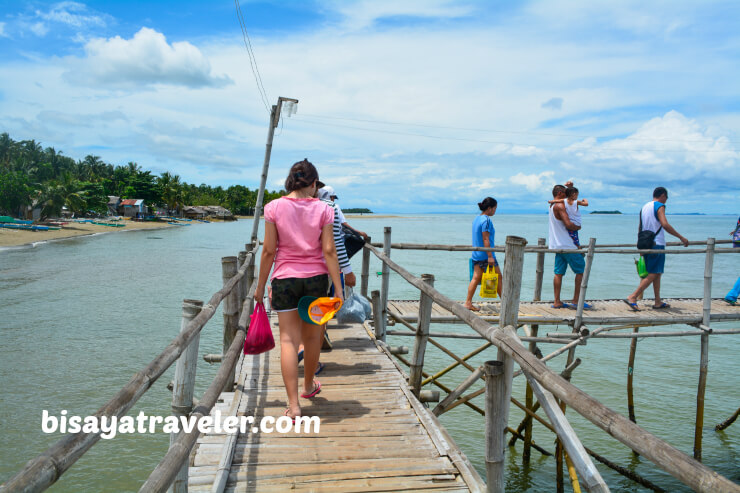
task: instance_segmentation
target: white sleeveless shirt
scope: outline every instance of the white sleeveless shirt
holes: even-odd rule
[[[572,205],[568,203],[567,199],[563,202],[567,213],[570,220],[573,224],[580,226],[582,225],[581,218],[581,213],[578,207],[577,201],[574,201]]]
[[[648,230],[654,232],[658,230],[661,226],[661,225],[656,216],[658,208],[663,207],[665,205],[657,201],[650,201],[644,205],[641,211],[642,225],[643,230]],[[661,229],[655,238],[655,244],[665,246],[665,242],[664,229]]]
[[[549,226],[548,249],[577,249],[564,224],[561,220],[557,219],[554,213],[554,206],[549,207]]]

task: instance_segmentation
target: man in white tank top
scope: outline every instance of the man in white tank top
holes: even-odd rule
[[[667,190],[663,187],[658,187],[654,189],[653,200],[644,205],[640,213],[643,231],[649,231],[656,232],[654,250],[664,250],[666,245],[664,233],[666,231],[679,239],[686,248],[690,242],[675,230],[667,221],[665,213],[665,204],[668,198]],[[645,255],[645,262],[648,275],[642,280],[635,291],[624,300],[634,311],[639,310],[637,303],[638,299],[651,283],[653,284],[655,297],[653,309],[663,309],[671,307],[660,298],[660,281],[664,270],[665,254],[657,253]]]
[[[556,253],[555,258],[554,277],[553,281],[554,297],[553,308],[575,308],[578,302],[580,287],[585,266],[583,254],[574,252],[575,253]],[[568,232],[580,230],[580,225],[575,225],[569,218],[564,203],[560,201],[551,205],[549,211],[549,224],[548,247],[555,250],[579,250]],[[563,303],[560,298],[563,276],[566,272],[569,265],[576,275],[575,280],[574,296],[571,303]],[[556,185],[552,192],[554,200],[565,199],[565,187],[561,185]]]

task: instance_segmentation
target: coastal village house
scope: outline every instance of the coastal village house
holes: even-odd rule
[[[116,196],[108,196],[108,216],[116,216],[120,215],[119,209],[121,205],[121,201],[120,197]]]
[[[123,199],[120,204],[123,210],[123,216],[129,218],[142,218],[146,215],[147,209],[143,199]]]

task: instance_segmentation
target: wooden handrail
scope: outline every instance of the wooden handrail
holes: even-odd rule
[[[515,328],[511,326],[503,328],[492,326],[474,314],[413,275],[372,246],[365,245],[385,264],[412,285],[429,296],[438,304],[464,321],[472,328],[516,361],[525,373],[580,414],[613,437],[648,459],[670,474],[697,491],[715,492],[722,491],[739,491],[740,487],[726,478],[712,470],[620,415],[552,371],[525,348],[515,333]]]
[[[236,286],[246,270],[248,263],[222,289],[215,293],[201,311],[173,341],[141,371],[135,374],[127,384],[112,398],[96,412],[94,416],[120,417],[126,414],[140,398],[177,359],[215,313],[218,306],[228,293]],[[36,457],[28,461],[22,470],[0,486],[0,492],[20,491],[35,492],[44,490],[53,484],[83,455],[100,440],[102,431],[94,433],[83,433],[67,434]],[[247,255],[256,254],[256,249]]]
[[[181,466],[188,458],[191,450],[200,435],[198,427],[198,422],[205,417],[209,416],[211,411],[223,389],[224,385],[233,377],[235,367],[243,348],[246,333],[243,329],[239,328],[220,366],[218,373],[200,400],[198,405],[192,412],[191,417],[196,416],[195,426],[189,433],[181,432],[177,439],[170,447],[168,451],[150,475],[146,482],[141,487],[140,492],[166,491],[175,478]],[[253,298],[258,283],[253,283],[247,296],[247,301]]]

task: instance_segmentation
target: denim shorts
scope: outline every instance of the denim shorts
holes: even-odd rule
[[[554,273],[557,275],[564,275],[569,265],[571,269],[575,274],[583,274],[585,267],[584,255],[581,253],[569,253],[565,254],[561,253],[557,253],[555,256]]]
[[[325,297],[327,294],[329,286],[329,278],[327,274],[321,274],[307,278],[285,278],[272,280],[272,296],[271,305],[272,309],[279,312],[284,311],[289,311],[297,309],[299,300],[304,296]]]
[[[665,260],[666,254],[648,254],[644,256],[645,260],[646,269],[649,274],[662,274],[664,271]],[[656,250],[663,250],[666,248],[662,245],[654,245],[652,248]]]

